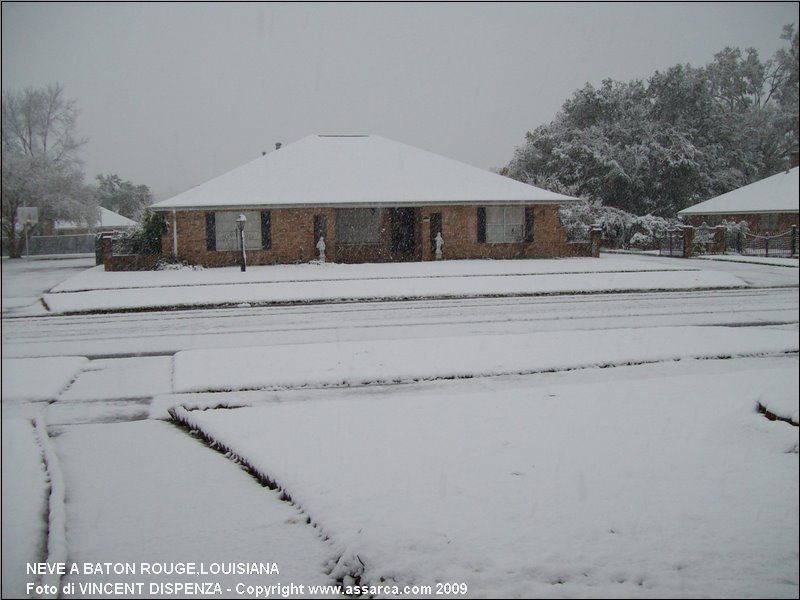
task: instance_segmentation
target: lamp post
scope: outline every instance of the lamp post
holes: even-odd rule
[[[246,260],[245,245],[244,228],[247,220],[244,214],[240,214],[236,220],[237,227],[239,232],[240,245],[241,249],[241,262],[240,264],[242,272],[246,271]]]

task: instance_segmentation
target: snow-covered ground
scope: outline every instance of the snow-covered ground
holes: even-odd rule
[[[253,303],[262,304],[359,301],[377,299],[442,298],[586,293],[653,290],[708,289],[746,287],[743,281],[728,273],[697,270],[680,271],[610,272],[551,274],[426,277],[409,277],[394,279],[320,280],[255,283],[244,285],[222,284],[173,286],[52,293],[45,294],[43,300],[51,313],[66,313]]]
[[[670,266],[648,264],[622,257],[606,257],[601,260],[584,258],[501,260],[471,260],[368,264],[312,263],[289,265],[251,266],[243,274],[237,266],[205,269],[184,268],[160,271],[106,272],[101,265],[82,272],[55,286],[52,292],[71,292],[92,290],[236,284],[320,281],[388,280],[436,277],[517,276],[527,275],[606,272],[639,272],[643,271],[684,270],[687,266],[678,264]]]
[[[227,589],[238,583],[266,585],[292,581],[307,584],[330,583],[325,570],[334,553],[317,530],[305,524],[305,515],[220,455],[169,424],[157,420],[126,423],[79,425],[57,429],[56,445],[70,494],[66,503],[71,562],[205,562],[276,562],[280,575],[234,575],[212,578]],[[176,577],[138,576],[114,577],[115,581],[151,582],[174,581]],[[70,576],[65,581],[99,581],[93,576]],[[208,581],[209,576],[178,578],[187,581]],[[243,597],[239,594],[223,592],[224,597]]]
[[[24,359],[2,358],[2,401],[38,401],[55,399],[77,376],[80,371],[89,364],[85,357],[46,357]]]
[[[711,254],[707,255],[700,255],[695,258],[699,259],[757,264],[776,266],[795,267],[800,267],[800,259],[796,258],[788,258],[731,254],[724,255],[720,254]]]
[[[321,402],[280,402],[256,408],[180,411],[178,415],[273,479],[329,534],[343,556],[340,568],[376,583],[424,584],[436,581],[467,582],[472,597],[660,597],[739,596],[796,597],[798,578],[798,430],[786,424],[769,422],[754,411],[763,396],[798,397],[798,364],[796,358],[774,359],[766,371],[756,361],[728,361],[728,369],[715,377],[683,372],[681,362],[645,368],[640,377],[620,381],[613,371],[591,384],[532,385],[528,379],[484,384],[478,390],[449,393],[445,385],[432,393],[369,393]]]
[[[383,339],[431,338],[509,333],[698,325],[722,325],[735,326],[797,322],[799,306],[797,289],[747,289],[626,294],[600,294],[572,296],[457,299],[421,301],[357,303],[167,311],[127,314],[79,315],[5,320],[2,332],[4,356],[25,357],[57,354],[102,357],[153,354],[170,355],[179,350],[197,348],[237,348],[255,346]],[[790,269],[776,268],[787,275]]]
[[[63,474],[67,555],[70,560],[275,560],[281,568],[281,582],[333,582],[325,567],[342,558],[337,576],[365,562],[365,582],[376,573],[426,584],[460,575],[470,584],[469,596],[510,594],[547,596],[750,595],[797,596],[797,469],[797,428],[758,415],[757,403],[782,415],[797,415],[798,269],[761,265],[626,256],[636,267],[625,272],[560,275],[572,261],[479,261],[489,272],[461,262],[471,272],[415,274],[416,265],[399,265],[382,280],[379,265],[336,265],[351,270],[332,281],[308,281],[302,285],[406,285],[433,280],[437,285],[571,277],[586,283],[606,277],[731,277],[749,286],[745,289],[416,300],[25,317],[27,309],[3,314],[3,424],[15,420],[19,441],[36,414]],[[232,461],[163,419],[173,407],[248,406],[243,410],[189,412],[238,442],[252,444],[247,459],[264,460],[269,476],[295,485],[301,510],[285,503]],[[19,442],[26,455],[3,470],[4,493],[26,479],[30,493],[13,501],[40,515],[39,532],[50,518],[40,445]],[[379,511],[388,490],[400,490],[417,513]],[[30,518],[24,528],[39,561],[48,553]],[[20,277],[38,279],[37,294],[46,291],[43,274],[19,272],[4,281],[3,297]],[[292,281],[235,285],[221,281],[183,289],[292,285]],[[342,382],[411,380],[422,376],[437,380],[341,387]],[[790,355],[698,360],[692,356],[751,355],[789,351]],[[223,423],[222,414],[253,414],[252,424]],[[379,548],[377,532],[394,532],[409,525]],[[462,525],[465,509],[479,516],[471,528]],[[47,275],[50,288],[74,272]],[[604,259],[576,259],[575,264],[607,265]],[[154,293],[147,287],[102,293]],[[358,498],[342,487],[358,480]],[[252,388],[249,392],[189,391]],[[288,268],[321,272],[315,264]],[[279,452],[265,448],[286,438]]]
[[[338,342],[216,350],[211,349],[182,351],[174,355],[173,388],[175,392],[230,391],[246,389],[275,389],[308,386],[348,386],[433,379],[490,376],[676,360],[683,358],[709,358],[799,352],[797,331],[762,328],[697,327],[667,327],[642,329],[619,329],[423,339],[379,340],[364,342]]]
[[[30,314],[43,314],[47,312],[41,302],[42,295],[53,287],[74,275],[87,270],[95,265],[94,257],[65,257],[42,258],[26,257],[14,260],[2,257],[2,311],[5,316],[17,313]]]
[[[30,419],[12,415],[8,409],[4,408],[2,422],[2,598],[26,597],[26,563],[43,561],[46,557],[47,511],[46,503],[48,484],[41,449],[37,442],[33,423]]]

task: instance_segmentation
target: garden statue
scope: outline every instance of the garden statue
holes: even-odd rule
[[[437,261],[442,259],[443,240],[441,232],[437,232],[435,239],[435,257]]]
[[[317,241],[316,247],[319,252],[319,263],[325,263],[326,258],[325,254],[326,246],[324,239],[324,237],[320,237],[318,243]]]

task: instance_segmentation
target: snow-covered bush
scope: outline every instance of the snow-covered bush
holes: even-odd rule
[[[644,250],[651,249],[654,242],[653,237],[640,232],[636,232],[631,238],[629,243],[629,247]]]
[[[652,215],[639,216],[613,207],[605,206],[598,202],[583,201],[570,205],[565,205],[560,210],[561,223],[565,228],[571,241],[587,239],[589,227],[594,224],[599,224],[603,231],[603,246],[611,248],[624,248],[653,249],[657,247],[658,240],[667,229],[677,226],[679,222],[674,219],[666,219]]]
[[[159,261],[156,265],[155,270],[160,271],[173,271],[190,270],[195,271],[204,270],[204,267],[200,265],[191,265],[184,261],[168,259],[165,258]]]

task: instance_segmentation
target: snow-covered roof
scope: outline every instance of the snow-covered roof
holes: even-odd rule
[[[289,207],[326,205],[353,206],[369,204],[406,205],[477,203],[566,202],[577,199],[539,188],[433,153],[375,135],[311,135],[269,153],[178,195],[153,205],[152,209],[246,207],[253,206]]]
[[[774,175],[679,211],[678,215],[734,214],[758,213],[798,212],[799,201],[798,166],[787,171]]]
[[[124,216],[103,207],[100,207],[99,223],[95,226],[99,228],[124,228],[135,227],[138,223]],[[57,220],[54,223],[54,229],[58,230],[63,229],[74,229],[86,227],[85,225],[75,222]]]

